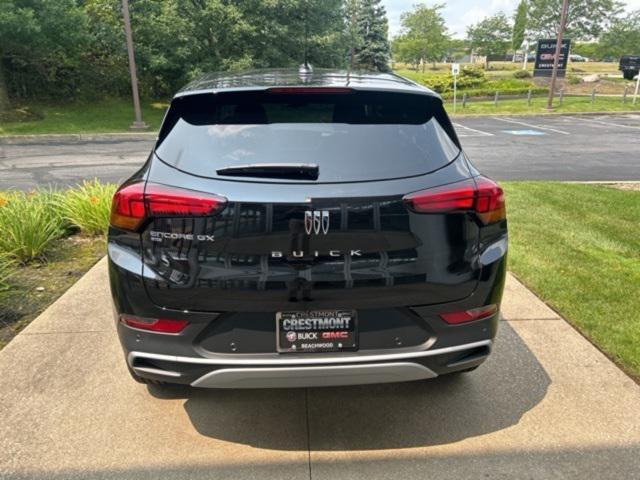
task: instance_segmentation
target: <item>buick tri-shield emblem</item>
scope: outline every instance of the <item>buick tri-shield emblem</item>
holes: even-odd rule
[[[329,229],[329,211],[322,210],[317,210],[313,211],[305,211],[305,218],[304,222],[305,226],[305,230],[308,235],[314,234],[319,235],[320,233],[327,234]]]

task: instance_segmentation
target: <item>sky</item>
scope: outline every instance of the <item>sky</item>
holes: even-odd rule
[[[456,38],[464,38],[467,26],[476,23],[486,17],[502,11],[511,17],[520,0],[486,0],[482,1],[466,0],[381,0],[386,9],[389,20],[389,27],[390,37],[396,36],[400,29],[400,16],[402,12],[411,10],[414,4],[425,4],[430,6],[439,3],[444,3],[445,7],[442,12],[450,33]],[[640,9],[640,0],[629,0],[625,2],[628,10]]]

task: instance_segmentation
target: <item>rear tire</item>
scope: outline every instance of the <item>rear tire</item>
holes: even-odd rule
[[[629,71],[628,70],[623,72],[623,77],[627,80],[633,80],[633,79],[638,73],[639,72]]]

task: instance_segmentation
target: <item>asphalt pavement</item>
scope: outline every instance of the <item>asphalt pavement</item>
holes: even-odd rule
[[[640,114],[625,114],[621,115],[584,115],[462,117],[455,118],[454,123],[465,151],[482,172],[498,180],[640,181]],[[38,186],[67,186],[95,177],[104,181],[121,182],[142,165],[153,147],[154,134],[138,135],[49,136],[25,139],[0,137],[0,189],[14,188],[26,190]]]
[[[509,275],[502,309],[503,317],[492,357],[474,373],[410,383],[328,388],[272,390],[197,390],[186,387],[162,388],[139,385],[129,378],[113,321],[104,259],[0,352],[0,479],[5,480],[184,480],[275,479],[326,480],[427,479],[627,480],[640,478],[640,387],[516,280]]]

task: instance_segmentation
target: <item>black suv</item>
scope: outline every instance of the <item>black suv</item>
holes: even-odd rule
[[[640,69],[640,55],[624,55],[620,58],[619,65],[619,70],[622,71],[623,77],[628,80],[632,80],[639,73]]]
[[[495,182],[481,175],[465,156],[438,94],[394,74],[280,70],[204,76],[176,94],[163,122],[157,143],[144,166],[120,187],[114,197],[108,243],[110,279],[120,340],[132,375],[139,381],[189,384],[198,387],[238,388],[342,385],[416,380],[475,369],[489,356],[497,327],[506,266],[507,230],[503,192]]]

